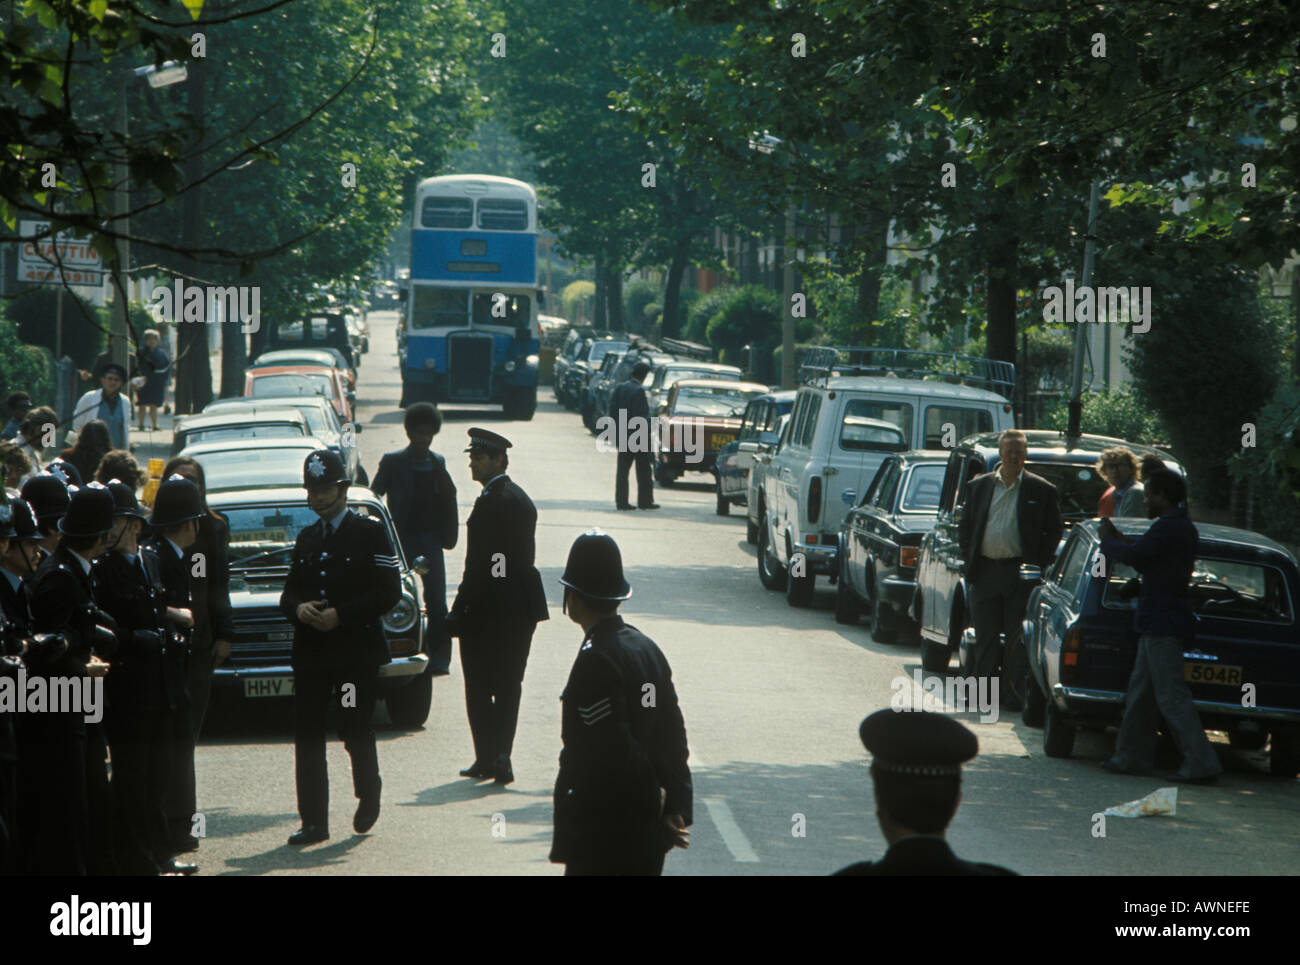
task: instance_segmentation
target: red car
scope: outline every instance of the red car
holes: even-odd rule
[[[314,366],[303,365],[299,366],[269,366],[247,369],[244,397],[257,398],[281,398],[294,395],[320,395],[329,400],[342,423],[352,423],[354,416],[354,393],[350,392],[338,370]]]
[[[659,423],[652,434],[655,451],[655,476],[660,485],[668,486],[684,472],[713,472],[719,450],[736,439],[745,408],[750,400],[771,390],[764,384],[716,379],[690,379],[674,382],[659,416]]]

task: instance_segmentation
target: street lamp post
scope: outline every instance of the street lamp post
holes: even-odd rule
[[[787,201],[784,218],[784,230],[782,248],[783,256],[782,360],[781,387],[786,390],[795,389],[795,373],[794,354],[795,330],[793,313],[794,281],[794,257],[791,245],[797,230],[797,210],[792,202]],[[783,140],[768,133],[755,133],[749,137],[749,149],[769,156],[783,146]]]

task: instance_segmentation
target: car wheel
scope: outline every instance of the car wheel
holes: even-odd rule
[[[729,516],[729,508],[730,504],[728,498],[723,494],[721,484],[720,477],[715,477],[715,497],[716,501],[715,508],[716,515],[723,516]]]
[[[366,470],[363,466],[359,464],[357,469],[356,480],[359,485],[366,486],[368,487],[370,483],[370,479]]]
[[[426,673],[422,673],[411,682],[388,694],[385,699],[390,719],[395,726],[405,729],[413,729],[422,726],[427,719],[431,708],[432,690],[432,677]]]
[[[806,556],[804,558],[803,575],[797,576],[792,572],[791,568],[787,565],[786,598],[789,606],[799,608],[806,608],[812,605],[816,578],[815,573],[810,570]],[[788,553],[788,559],[793,559],[794,553]]]
[[[868,584],[873,590],[870,631],[874,640],[879,643],[893,643],[896,638],[896,619],[891,607],[880,598],[881,597],[873,575],[869,577]]]
[[[1064,715],[1053,701],[1046,701],[1044,732],[1044,750],[1047,756],[1055,758],[1067,758],[1071,756],[1077,728],[1065,719]]]
[[[581,411],[581,415],[584,426],[591,432],[595,432],[595,415],[594,408],[589,405],[584,405]]]
[[[668,487],[672,485],[675,480],[676,476],[671,467],[667,464],[657,460],[655,467],[655,482],[662,487]]]
[[[1268,741],[1268,732],[1262,729],[1249,731],[1234,729],[1228,732],[1230,746],[1234,749],[1244,751],[1260,751]]]
[[[1271,736],[1269,767],[1271,775],[1291,779],[1300,775],[1300,733],[1292,732],[1279,734],[1274,732]]]
[[[859,601],[850,588],[842,565],[837,585],[835,611],[835,619],[837,623],[847,625],[856,625],[860,622],[861,608]]]
[[[753,520],[749,517],[747,511],[746,526],[746,541],[751,545],[755,545],[758,540],[758,527]]]
[[[757,551],[757,562],[760,581],[765,588],[774,591],[780,591],[785,589],[787,580],[787,571],[770,552],[770,541],[766,519],[760,518]]]
[[[927,639],[923,639],[921,645],[921,657],[923,669],[928,672],[939,673],[945,672],[949,665],[951,657],[951,648],[942,644],[936,643]]]
[[[1023,723],[1028,727],[1041,728],[1044,724],[1046,705],[1046,698],[1037,681],[1031,674],[1027,684],[1024,701],[1021,713]]]

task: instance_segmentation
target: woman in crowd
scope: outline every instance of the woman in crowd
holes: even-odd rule
[[[105,454],[113,449],[107,424],[98,419],[93,419],[84,425],[77,436],[75,445],[62,451],[60,455],[63,460],[74,466],[83,480],[93,479],[96,470]]]

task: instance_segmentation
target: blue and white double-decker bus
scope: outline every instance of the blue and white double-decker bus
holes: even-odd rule
[[[536,193],[530,185],[514,179],[484,175],[450,175],[424,179],[417,187],[411,233],[411,262],[398,348],[403,382],[402,405],[421,400],[450,403],[500,403],[507,418],[531,419],[536,407],[540,337],[536,259]]]

